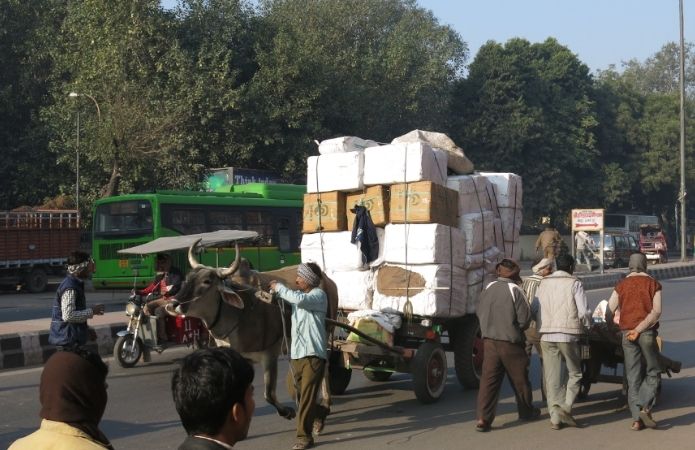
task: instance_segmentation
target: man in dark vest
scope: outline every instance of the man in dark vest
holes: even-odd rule
[[[625,371],[628,384],[628,403],[633,422],[631,428],[638,432],[645,427],[656,428],[656,423],[652,417],[651,410],[655,402],[660,370],[658,349],[656,339],[662,307],[661,284],[646,273],[647,263],[646,256],[640,252],[630,256],[629,263],[630,273],[617,284],[609,300],[608,306],[611,314],[619,308],[620,313],[619,326],[623,334],[622,341]]]
[[[95,265],[89,254],[78,251],[73,251],[68,258],[67,277],[62,281],[57,290],[53,305],[49,339],[49,343],[54,345],[61,349],[69,349],[85,345],[89,337],[87,320],[95,315],[103,315],[104,307],[101,303],[87,309],[84,287],[84,280],[89,278],[94,271]]]

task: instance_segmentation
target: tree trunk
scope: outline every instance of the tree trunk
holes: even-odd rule
[[[110,197],[118,194],[118,190],[120,177],[118,160],[114,159],[113,163],[112,172],[110,178],[108,182],[101,190],[100,194],[100,198]]]

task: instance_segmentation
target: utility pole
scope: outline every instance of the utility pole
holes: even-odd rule
[[[686,234],[687,230],[686,211],[685,169],[685,75],[684,25],[683,14],[683,0],[679,0],[680,32],[680,188],[679,199],[681,203],[681,214],[680,218],[681,226],[680,234],[681,252],[681,261],[686,261]]]

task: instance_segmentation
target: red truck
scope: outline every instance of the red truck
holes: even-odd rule
[[[0,211],[0,283],[6,285],[15,285],[18,289],[23,287],[33,293],[45,291],[48,283],[48,274],[63,274],[68,255],[79,247],[80,239],[80,229],[79,216],[76,210],[35,210],[31,211]]]
[[[665,236],[660,225],[650,224],[642,224],[640,227],[639,243],[640,251],[646,255],[648,260],[653,264],[660,263],[664,263],[668,261],[666,237]]]

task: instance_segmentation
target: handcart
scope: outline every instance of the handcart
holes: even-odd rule
[[[622,385],[622,394],[627,395],[627,381],[624,369],[624,359],[622,345],[622,335],[619,327],[611,322],[594,322],[587,335],[583,337],[582,345],[582,377],[579,398],[587,398],[592,384],[599,382],[617,383]],[[661,388],[661,373],[671,377],[671,373],[679,373],[681,366],[681,362],[673,360],[661,353],[663,346],[662,340],[657,336],[657,344],[659,348],[659,359],[661,370],[659,381],[659,392]],[[619,370],[619,365],[623,365],[623,370]],[[609,369],[607,374],[604,369]]]

